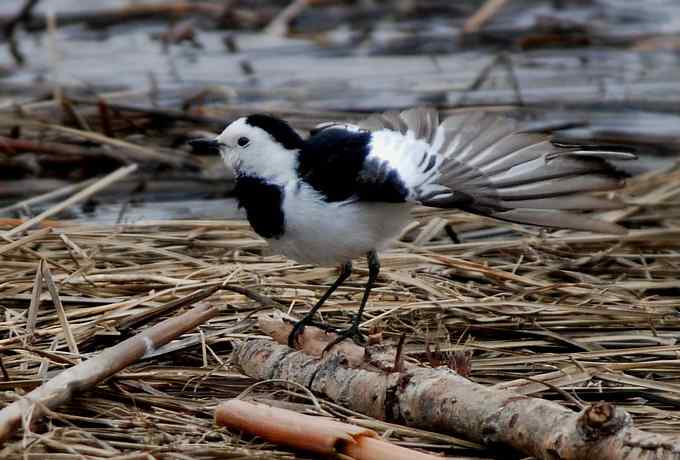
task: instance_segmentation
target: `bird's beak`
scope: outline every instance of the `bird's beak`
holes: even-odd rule
[[[188,142],[188,143],[192,148],[194,153],[201,155],[219,155],[221,143],[216,140],[212,139],[196,139]]]

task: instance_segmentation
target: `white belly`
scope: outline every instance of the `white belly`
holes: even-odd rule
[[[267,240],[273,251],[301,263],[308,263],[327,266],[340,264],[365,255],[369,251],[382,249],[396,237],[409,221],[412,203],[392,203],[342,202],[325,203],[317,192],[306,184],[295,183],[286,187],[283,204],[284,218],[284,233],[280,238]]]

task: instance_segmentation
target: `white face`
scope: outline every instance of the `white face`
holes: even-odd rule
[[[221,144],[220,152],[226,164],[240,174],[258,176],[278,182],[285,182],[295,177],[295,173],[297,165],[297,152],[286,149],[272,138],[267,132],[258,127],[254,127],[246,123],[246,118],[239,118],[226,127],[216,139]]]

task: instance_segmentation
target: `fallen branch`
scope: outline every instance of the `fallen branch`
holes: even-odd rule
[[[0,442],[4,442],[12,436],[19,427],[23,419],[27,425],[45,413],[45,409],[52,409],[69,400],[76,393],[89,389],[143,357],[147,353],[151,352],[182,334],[192,329],[218,314],[220,308],[207,305],[200,305],[180,315],[166,320],[102,352],[95,357],[80,363],[62,372],[25,396],[0,410]],[[194,302],[213,293],[215,289],[206,289],[203,296],[193,295]]]
[[[344,455],[352,459],[391,460],[436,460],[440,458],[435,456],[404,448],[379,439],[377,433],[370,429],[332,420],[328,418],[305,415],[289,410],[235,399],[221,403],[217,408],[215,414],[216,424],[257,435],[268,441],[321,455]]]
[[[16,155],[24,153],[34,153],[50,155],[60,159],[71,157],[77,160],[81,160],[87,158],[110,158],[122,163],[122,156],[114,153],[109,150],[101,148],[84,147],[62,143],[52,142],[37,141],[25,139],[16,139],[0,136],[0,152],[9,155]]]
[[[235,353],[235,362],[248,376],[259,379],[282,379],[305,385],[311,390],[351,409],[381,419],[440,432],[461,434],[472,440],[489,445],[504,445],[540,459],[553,460],[611,460],[625,458],[644,458],[648,460],[680,460],[680,439],[634,429],[630,414],[607,403],[597,403],[577,413],[554,402],[528,397],[509,391],[490,388],[470,381],[447,368],[426,368],[406,365],[401,372],[383,372],[348,366],[349,360],[342,350],[336,350],[321,358],[316,354],[313,359],[307,354],[267,340],[256,340],[244,343]],[[335,338],[335,334],[319,332],[308,326],[303,333],[302,343],[305,350],[321,350]],[[279,319],[276,340],[286,338],[293,326]],[[344,348],[353,347],[352,357],[359,355],[373,356],[370,347],[366,349],[347,343]],[[271,329],[273,320],[266,319],[266,327]],[[382,357],[391,356],[381,349]],[[379,367],[389,367],[389,360]]]
[[[116,149],[115,156],[126,161],[143,163],[152,162],[175,167],[197,170],[200,166],[189,155],[176,151],[171,155],[159,151],[155,149],[125,141],[117,138],[112,138],[96,132],[73,128],[66,126],[35,121],[16,117],[0,116],[0,126],[11,127],[15,126],[39,130],[46,130],[106,146],[110,146]],[[15,140],[11,138],[5,138],[2,143],[22,152],[26,150],[19,147],[21,140]],[[69,148],[63,144],[59,147],[53,143],[49,144],[61,149]],[[3,148],[4,152],[12,153],[11,148]],[[38,145],[32,145],[40,152],[42,148]],[[71,153],[85,154],[83,150]]]
[[[70,100],[76,104],[106,107],[106,109],[99,109],[121,112],[139,113],[156,119],[163,120],[182,121],[202,125],[219,130],[223,129],[225,125],[229,123],[229,120],[225,120],[221,118],[195,115],[184,111],[166,108],[145,107],[137,105],[123,104],[108,101],[103,98],[95,99],[79,98],[75,97]]]

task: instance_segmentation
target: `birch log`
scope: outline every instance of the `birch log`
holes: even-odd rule
[[[680,438],[645,432],[635,428],[628,413],[608,403],[596,403],[577,413],[556,403],[474,383],[447,368],[426,368],[412,365],[394,366],[384,360],[396,354],[381,348],[377,353],[346,342],[340,350],[332,351],[323,357],[307,353],[311,350],[323,350],[325,344],[333,340],[334,335],[307,327],[301,340],[302,352],[268,340],[246,341],[235,353],[235,361],[246,375],[258,379],[284,379],[304,385],[311,390],[351,409],[379,419],[440,432],[462,435],[474,441],[489,445],[510,447],[524,454],[547,460],[604,460],[627,459],[656,460],[680,460]],[[263,318],[261,322],[262,328],[280,341],[284,341],[293,326],[282,319]],[[358,363],[356,356],[365,356],[365,365]],[[396,373],[383,369],[402,369]]]

